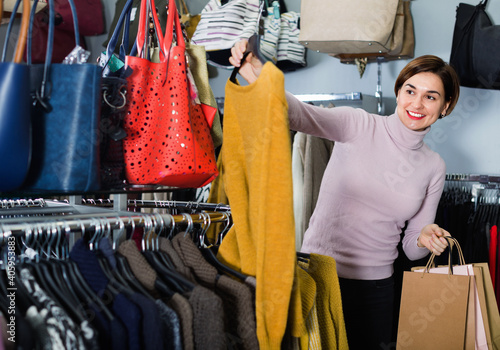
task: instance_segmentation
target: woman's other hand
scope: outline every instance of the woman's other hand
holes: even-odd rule
[[[429,224],[424,227],[421,231],[420,235],[417,241],[417,245],[420,247],[425,247],[429,250],[436,255],[441,255],[444,251],[448,245],[448,243],[444,236],[452,236],[449,232],[443,229],[436,224]]]
[[[228,61],[235,67],[240,67],[239,74],[250,84],[256,81],[261,71],[263,66],[262,62],[251,53],[246,57],[245,62],[241,62],[248,45],[248,40],[242,39],[235,44],[231,49],[231,56]]]

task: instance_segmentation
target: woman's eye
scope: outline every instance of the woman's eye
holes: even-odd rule
[[[430,100],[435,100],[435,97],[433,96],[428,96],[427,98]]]
[[[413,90],[407,90],[407,93],[410,94],[414,94]]]

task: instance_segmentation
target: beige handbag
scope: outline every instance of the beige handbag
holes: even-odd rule
[[[409,59],[414,57],[415,43],[413,20],[410,7],[411,1],[399,0],[398,10],[395,22],[392,49],[386,53],[370,53],[348,54],[332,54],[332,56],[340,59],[341,63],[354,63],[356,59],[368,58],[367,59],[366,63],[375,62],[382,57],[382,61],[387,61],[405,59]]]
[[[402,42],[397,37],[393,38],[397,12],[399,4],[399,0],[338,0],[334,1],[322,0],[309,0],[301,2],[301,28],[299,40],[306,48],[317,51],[332,54],[347,54],[386,53],[397,49]],[[404,27],[399,25],[400,31]]]

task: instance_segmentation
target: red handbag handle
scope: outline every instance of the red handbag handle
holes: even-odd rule
[[[176,37],[177,41],[177,46],[181,47],[184,51],[185,47],[185,42],[181,26],[177,8],[174,0],[169,0],[169,13],[167,21],[167,24],[165,32],[164,45],[165,52],[169,52],[170,47],[172,46],[174,28],[177,35]]]
[[[160,49],[160,62],[167,62],[169,54],[173,41],[174,25],[177,36],[177,45],[184,50],[185,48],[185,42],[176,5],[174,0],[169,0],[167,21],[165,31],[165,37],[163,35],[158,17],[155,8],[154,0],[141,0],[141,4],[137,38],[137,44],[138,56],[142,57],[146,33],[145,31],[148,11],[147,10],[147,1],[149,2]]]
[[[163,35],[158,17],[156,11],[154,0],[142,0],[141,2],[138,29],[136,40],[137,44],[137,56],[142,58],[146,34],[146,27],[148,14],[147,7],[148,2],[149,2],[152,15],[157,38],[159,43],[160,51],[160,61],[165,62],[169,51],[162,50],[164,40]],[[168,15],[167,24],[170,17]],[[168,29],[168,23],[167,26]]]

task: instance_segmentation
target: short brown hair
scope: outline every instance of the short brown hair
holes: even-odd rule
[[[401,71],[395,82],[394,91],[397,97],[399,91],[404,83],[406,81],[416,74],[424,72],[430,72],[436,74],[441,80],[443,84],[445,93],[445,101],[450,103],[446,111],[446,115],[450,114],[458,101],[460,90],[459,79],[457,74],[453,68],[439,57],[432,55],[425,55],[416,58],[409,62]]]

